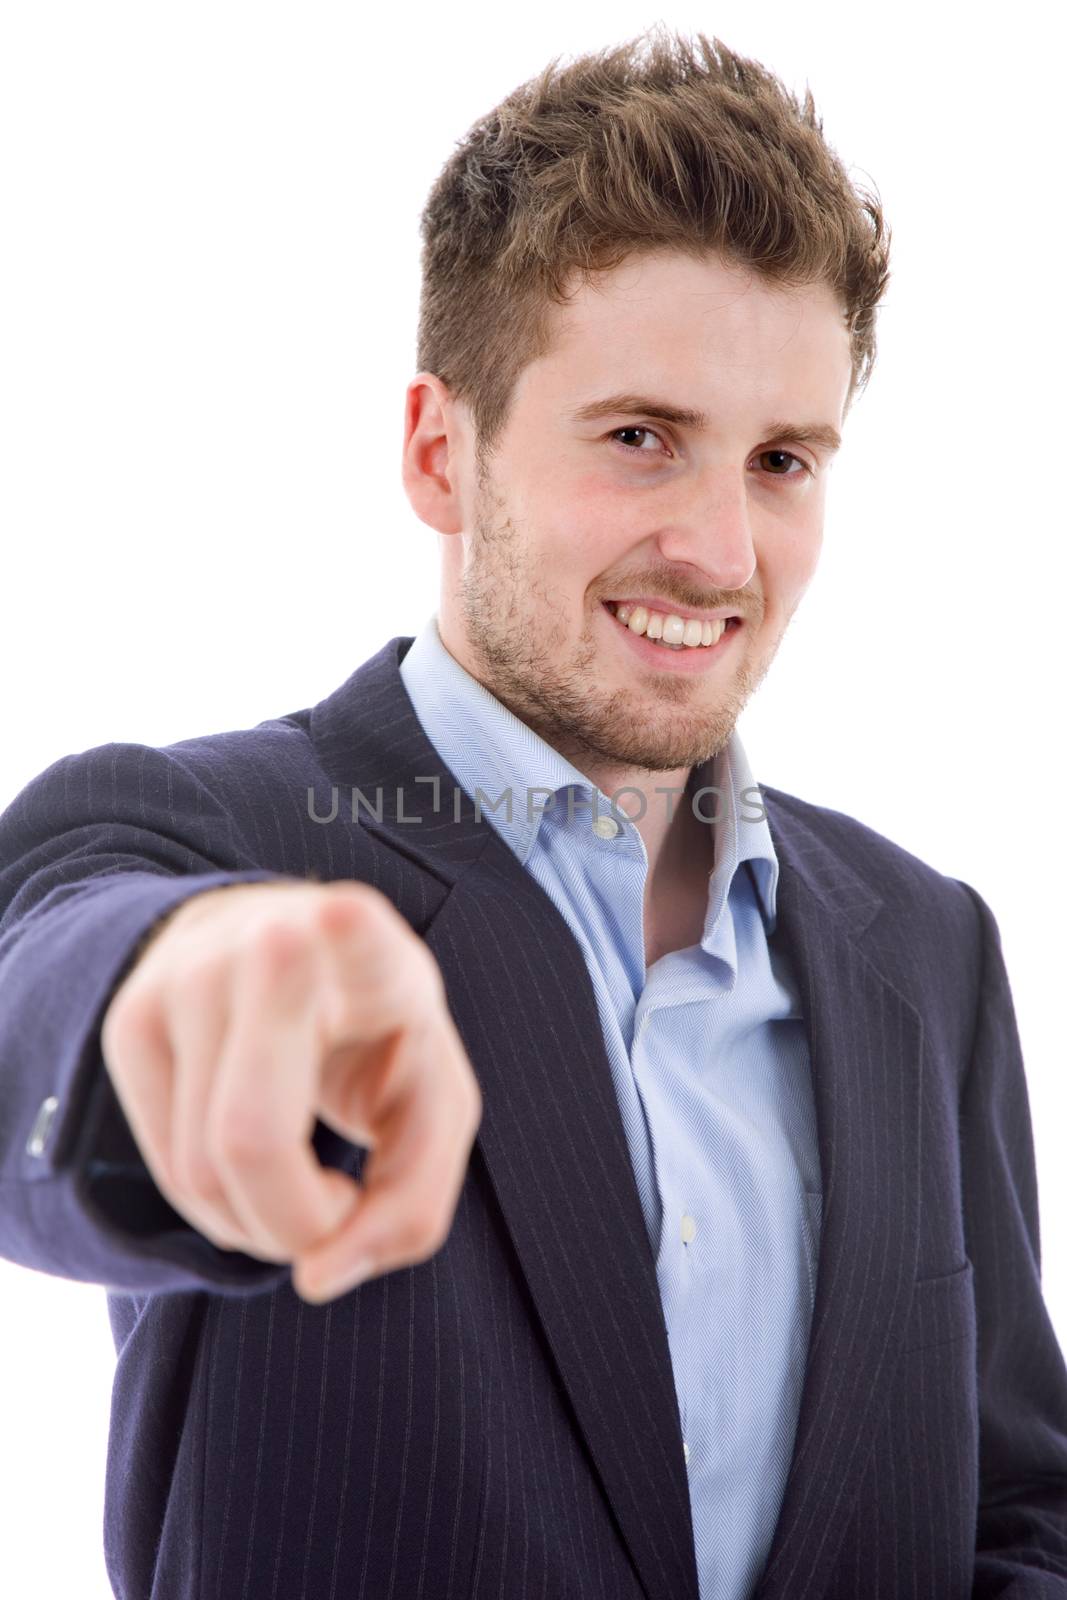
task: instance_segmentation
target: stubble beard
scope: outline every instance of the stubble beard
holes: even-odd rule
[[[458,580],[458,597],[467,643],[475,658],[478,680],[554,749],[578,766],[591,760],[621,770],[672,772],[704,762],[726,747],[740,713],[765,676],[782,636],[754,663],[746,653],[729,674],[719,672],[712,697],[698,680],[635,667],[630,687],[598,688],[598,674],[604,672],[604,643],[597,647],[593,615],[587,616],[577,641],[568,638],[568,615],[562,594],[554,598],[543,575],[527,563],[528,543],[485,477],[477,498],[469,559]]]

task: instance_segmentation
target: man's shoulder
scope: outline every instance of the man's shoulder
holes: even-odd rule
[[[0,841],[10,840],[10,850],[50,829],[53,834],[69,834],[103,824],[125,824],[149,833],[170,834],[197,848],[221,848],[219,841],[271,833],[290,832],[309,789],[319,787],[322,775],[308,729],[309,712],[301,711],[242,727],[155,744],[128,739],[113,740],[63,754],[30,779],[14,796],[0,818]]]
[[[163,780],[180,781],[181,774],[210,791],[235,785],[246,788],[250,782],[270,785],[287,782],[295,770],[312,771],[317,763],[309,733],[310,710],[301,710],[240,727],[185,737],[159,745],[133,740],[111,740],[62,757],[53,767],[108,773],[118,782]]]
[[[966,883],[945,872],[855,816],[763,783],[758,786],[767,806],[771,828],[787,835],[795,857],[808,865],[815,886],[834,861],[860,881],[887,914],[908,920],[919,914],[928,918],[932,911],[942,912],[959,932],[974,930],[976,892]]]
[[[232,771],[237,775],[257,769],[267,776],[299,766],[311,769],[317,764],[310,733],[311,707],[265,719],[252,725],[187,737],[160,747],[161,752],[203,775]]]

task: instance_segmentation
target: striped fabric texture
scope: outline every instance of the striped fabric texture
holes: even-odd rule
[[[779,866],[764,813],[750,804],[757,791],[737,733],[719,759],[692,773],[688,794],[674,797],[702,818],[718,816],[703,935],[696,946],[663,955],[646,969],[643,915],[648,863],[642,836],[620,807],[486,690],[446,651],[432,615],[401,663],[401,677],[427,738],[464,790],[478,802],[523,866],[557,906],[580,947],[593,985],[604,1043],[655,1265],[669,1344],[687,1468],[701,1600],[746,1600],[767,1558],[791,1460],[811,1322],[821,1209],[819,1159],[808,1049],[788,952],[770,946]]]
[[[117,1348],[103,1532],[108,1568],[118,1600],[526,1600],[701,1600],[682,1418],[655,1256],[588,961],[567,918],[457,782],[427,737],[400,676],[410,637],[390,641],[319,704],[257,725],[158,748],[114,743],[63,757],[29,783],[0,817],[0,1254],[33,1268],[104,1286]],[[808,1049],[822,1194],[817,1274],[793,1446],[778,1515],[752,1600],[1067,1600],[1067,1373],[1041,1293],[1037,1190],[1024,1070],[996,923],[982,898],[849,817],[761,786],[778,870],[773,940],[788,955]],[[358,879],[380,888],[433,951],[483,1094],[483,1116],[449,1239],[432,1258],[313,1308],[293,1294],[287,1268],[218,1249],[182,1221],[154,1187],[125,1124],[100,1057],[100,1020],[144,933],[173,906],[210,885],[279,879]],[[364,1153],[316,1123],[318,1158],[358,1176]],[[354,786],[379,806],[351,816]]]

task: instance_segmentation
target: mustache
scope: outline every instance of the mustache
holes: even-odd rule
[[[629,578],[624,575],[600,596],[600,603],[623,596],[660,595],[663,607],[673,604],[695,610],[714,610],[724,608],[735,610],[744,621],[758,621],[763,617],[764,603],[762,596],[747,590],[736,591],[722,590],[705,591],[674,581],[657,580],[648,574]]]

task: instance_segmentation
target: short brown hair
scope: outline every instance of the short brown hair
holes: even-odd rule
[[[493,453],[505,426],[514,385],[524,366],[550,349],[549,304],[564,304],[574,273],[580,282],[644,251],[669,247],[703,259],[712,251],[783,289],[827,281],[838,294],[850,336],[852,372],[845,410],[868,379],[875,359],[875,312],[888,280],[889,230],[878,199],[851,184],[841,160],[824,139],[809,87],[802,105],[768,69],[699,33],[691,41],[658,25],[628,42],[579,57],[560,69],[557,58],[471,126],[435,180],[421,216],[422,282],[416,357],[419,370],[435,373],[471,410],[480,463]]]

